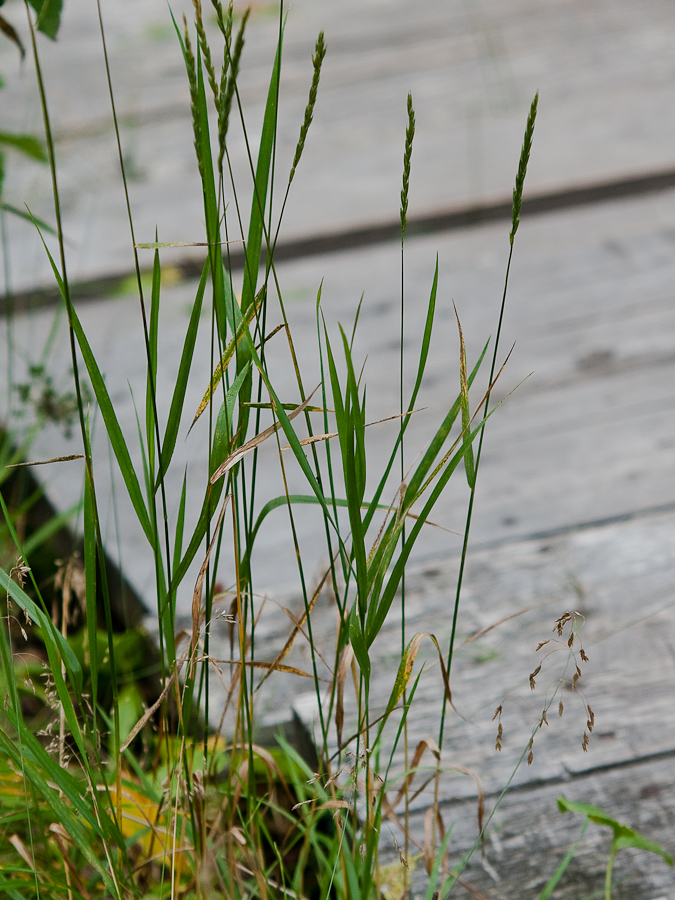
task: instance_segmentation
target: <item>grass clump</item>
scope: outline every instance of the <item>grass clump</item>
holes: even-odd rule
[[[103,373],[71,300],[48,103],[33,25],[31,31],[53,181],[59,259],[50,258],[67,315],[73,374],[72,411],[79,432],[83,473],[81,561],[57,588],[77,597],[78,625],[49,599],[54,587],[37,581],[14,515],[3,500],[7,545],[20,560],[0,571],[5,607],[0,639],[4,707],[0,713],[1,777],[4,793],[0,886],[12,898],[66,897],[70,898],[378,898],[393,879],[402,895],[409,889],[410,811],[425,760],[432,758],[429,779],[438,796],[446,713],[452,702],[450,679],[467,543],[491,393],[501,370],[498,353],[508,278],[508,266],[488,381],[478,403],[470,403],[489,346],[469,362],[459,321],[458,391],[440,415],[432,439],[410,467],[405,466],[406,439],[429,357],[438,293],[438,265],[432,276],[412,392],[404,392],[403,269],[415,118],[412,97],[408,95],[401,202],[401,311],[400,400],[390,452],[375,472],[367,451],[366,385],[351,329],[328,330],[318,285],[315,313],[320,386],[308,390],[299,365],[275,264],[275,249],[290,188],[309,137],[327,45],[321,32],[315,44],[308,101],[279,210],[275,212],[279,91],[285,22],[283,6],[257,153],[250,153],[251,206],[241,208],[239,184],[232,183],[228,139],[236,119],[249,137],[237,85],[244,54],[248,11],[235,23],[233,6],[212,0],[220,46],[211,45],[200,0],[194,0],[194,22],[174,23],[189,86],[194,145],[203,194],[206,250],[165,415],[158,380],[163,244],[138,245],[127,197],[146,370],[143,402],[137,406],[141,465],[133,464],[132,436],[124,433]],[[84,371],[123,481],[153,564],[158,659],[144,671],[136,632],[119,635],[101,531]],[[465,477],[471,494],[448,648],[430,632],[411,634],[405,620],[405,570],[414,547],[451,477]],[[272,659],[261,659],[255,648],[266,611],[257,593],[256,541],[285,509],[292,537],[302,606]],[[318,732],[300,752],[288,733],[270,747],[259,740],[263,690],[276,677],[295,678],[314,690]],[[417,656],[423,643],[434,648],[443,697],[438,740],[419,741],[408,755],[407,717],[422,675]],[[169,496],[175,447],[194,427],[205,450],[197,518],[190,519],[186,478],[179,496]],[[447,867],[448,840],[437,805],[423,855],[431,891],[453,892],[466,860],[452,872]],[[385,704],[372,702],[374,647],[387,622],[400,613],[400,651]],[[319,514],[328,563],[312,584],[295,525],[308,506]],[[210,377],[198,409],[186,408],[200,328],[209,321]],[[380,846],[388,817],[405,821],[400,878],[380,868]],[[510,268],[537,108],[536,96],[530,110],[514,193],[508,264]],[[262,497],[259,472],[273,444],[286,488],[279,496]],[[278,333],[295,387],[283,390],[267,357],[267,343]],[[321,594],[328,594],[335,609],[334,643],[326,648],[315,635]],[[227,660],[217,659],[210,630],[219,620],[227,628]],[[240,280],[228,254],[232,239],[244,243],[244,269]],[[178,597],[192,596],[189,628],[179,629]],[[24,650],[30,631],[40,643],[39,671]],[[137,250],[154,248],[152,274],[143,273]],[[306,635],[309,663],[302,669],[292,652]],[[488,819],[478,783],[479,843]],[[127,187],[111,83],[110,95],[125,191]],[[213,674],[221,680],[224,702],[214,707]],[[404,745],[405,772],[394,771],[394,755]],[[290,473],[305,484],[301,492],[289,489]],[[37,716],[28,681],[41,701]]]

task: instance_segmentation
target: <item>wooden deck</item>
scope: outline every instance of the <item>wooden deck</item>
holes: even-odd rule
[[[308,383],[317,381],[313,310],[320,282],[328,328],[350,323],[361,294],[365,295],[355,352],[366,359],[370,421],[396,412],[400,247],[390,239],[344,250],[334,236],[348,228],[375,229],[397,219],[407,90],[414,93],[418,121],[411,187],[411,218],[509,199],[530,97],[540,88],[540,111],[526,193],[549,197],[536,214],[524,216],[517,238],[502,347],[516,346],[496,392],[502,397],[520,385],[488,423],[460,621],[460,639],[521,612],[458,652],[452,678],[457,711],[446,731],[442,762],[472,768],[485,786],[488,813],[515,770],[512,789],[497,806],[485,852],[475,854],[464,877],[489,900],[535,898],[580,830],[581,820],[557,812],[556,796],[595,803],[675,853],[675,190],[667,187],[674,164],[675,6],[665,0],[606,2],[510,0],[425,0],[414,8],[406,2],[299,0],[290,8],[280,160],[292,153],[308,87],[313,38],[324,27],[329,50],[317,113],[288,212],[286,238],[297,250],[277,268]],[[135,0],[133,16],[122,2],[104,9],[127,151],[135,169],[132,196],[139,240],[151,240],[158,221],[161,240],[201,240],[201,199],[193,163],[186,87],[165,7],[156,0]],[[55,119],[68,233],[77,244],[71,276],[82,281],[108,276],[120,282],[132,269],[91,2],[66,0],[63,38],[44,51]],[[412,236],[406,250],[406,328],[411,374],[437,252],[440,272],[437,328],[424,390],[406,451],[411,463],[458,388],[456,303],[471,360],[495,328],[508,249],[508,221],[496,213],[481,225]],[[80,305],[81,320],[106,376],[125,433],[135,435],[135,413],[129,389],[143,390],[143,353],[136,327],[137,302],[122,290]],[[412,564],[406,585],[408,629],[433,632],[447,645],[460,538],[431,528]],[[552,635],[554,620],[571,608],[585,616],[582,694],[564,688],[565,713],[535,736],[533,763],[517,765],[544,706],[564,676],[565,652],[548,658],[532,693],[527,679],[538,663],[535,646]],[[675,875],[661,860],[644,853],[623,850],[616,859],[616,900],[673,900]],[[151,565],[136,551],[142,537],[125,511],[122,482],[115,474],[106,517],[109,548],[141,595],[152,585]],[[477,838],[474,782],[449,773],[442,786],[442,811],[454,864]],[[605,831],[593,825],[553,897],[578,900],[601,892],[609,841]],[[259,589],[295,606],[293,549],[280,528],[261,535]],[[257,122],[276,22],[260,2],[252,21],[242,94]],[[163,291],[160,382],[171,383],[194,284],[188,277]],[[29,77],[10,79],[10,52],[2,46],[4,129],[39,130],[39,114]],[[20,227],[10,239],[14,292],[28,294],[47,283],[47,268],[35,237]],[[411,740],[437,737],[441,681],[430,652],[410,721]],[[36,215],[49,218],[47,172],[11,165],[6,186],[11,203],[27,199]],[[373,645],[375,705],[386,703],[395,673],[399,632],[393,623]],[[79,497],[80,473],[65,467],[40,473],[56,506],[65,509]],[[15,320],[16,345],[31,351],[48,332],[54,312],[42,307]],[[433,517],[441,526],[462,531],[467,489],[458,478]],[[311,726],[313,703],[282,678],[270,704],[297,709]],[[582,193],[567,209],[549,199],[584,184],[623,183],[600,203]],[[277,649],[283,617],[270,606],[261,622],[258,654]],[[175,452],[199,484],[203,451],[197,429]],[[54,428],[40,435],[33,452],[41,458],[77,451]],[[324,551],[309,518],[299,524],[303,552],[319,572]],[[374,462],[385,454],[392,434],[384,424],[368,431],[368,455]],[[664,172],[660,190],[627,191],[627,183],[654,172]],[[56,379],[67,379],[67,347],[57,341],[50,363]],[[196,408],[208,379],[208,365],[200,365],[187,402]],[[102,484],[111,483],[107,452],[99,430],[95,444]],[[260,474],[261,497],[281,492],[275,467]],[[581,748],[586,716],[583,697],[597,720],[587,753]],[[503,701],[504,747],[496,754],[494,710]],[[416,800],[412,834],[421,842],[426,795]],[[323,252],[302,256],[302,235],[324,237]],[[314,631],[329,643],[333,612],[324,608]],[[82,70],[61,61],[78,57],[92,74],[87,91],[77,89]],[[415,897],[426,895],[422,863],[414,872]],[[243,166],[243,145],[233,142],[234,165]],[[113,528],[113,496],[125,527]],[[388,833],[382,846],[395,857]]]

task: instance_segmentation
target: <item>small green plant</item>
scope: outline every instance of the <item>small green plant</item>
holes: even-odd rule
[[[582,832],[582,836],[590,822],[610,828],[612,832],[612,839],[607,866],[605,880],[604,896],[605,900],[611,900],[611,893],[612,873],[615,856],[620,849],[632,848],[649,852],[660,856],[669,866],[673,867],[673,859],[665,850],[656,843],[646,838],[634,829],[618,822],[601,809],[592,805],[583,803],[570,801],[561,795],[558,799],[558,806],[561,813],[570,812],[585,816],[586,820]],[[545,900],[552,892],[578,847],[578,840],[566,856],[551,881],[540,895],[538,900]]]

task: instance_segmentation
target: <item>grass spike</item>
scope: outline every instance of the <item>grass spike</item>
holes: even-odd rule
[[[199,44],[207,73],[209,83],[213,93],[216,106],[218,106],[219,94],[219,88],[208,42],[203,22],[203,17],[201,0],[193,0],[193,4],[195,9],[195,23]]]
[[[201,130],[199,122],[198,107],[198,89],[197,66],[189,35],[189,31],[187,21],[185,15],[183,15],[184,33],[184,56],[189,85],[190,96],[191,100],[191,114],[193,126],[195,151],[196,151],[200,175],[203,177],[203,161],[201,151]]]
[[[408,93],[407,103],[408,123],[406,130],[404,156],[403,179],[401,194],[401,206],[400,210],[401,228],[401,235],[403,239],[407,224],[407,216],[410,172],[413,141],[415,130],[415,116],[412,98],[412,94]]]
[[[513,246],[514,238],[519,225],[522,202],[523,187],[530,155],[537,110],[539,95],[537,91],[533,99],[527,121],[515,184],[513,192],[512,217],[512,228],[509,237],[511,246]]]
[[[249,7],[243,15],[240,27],[235,41],[234,50],[230,53],[230,43],[226,34],[225,51],[224,49],[225,59],[222,70],[218,124],[218,134],[219,148],[218,169],[221,170],[225,152],[226,138],[229,125],[229,121],[239,70],[240,62],[245,40],[245,31],[250,12]],[[232,6],[230,5],[226,26],[229,21],[229,33],[231,37],[232,18],[231,14]]]
[[[316,102],[322,64],[326,54],[326,48],[323,30],[318,36],[312,58],[313,68],[313,74],[308,101],[305,111],[304,119],[301,129],[289,178],[289,186],[293,179],[303,151],[308,131],[313,119],[313,114]]]

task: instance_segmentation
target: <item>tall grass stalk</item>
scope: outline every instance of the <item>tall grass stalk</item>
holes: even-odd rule
[[[137,438],[124,434],[105,379],[70,298],[50,113],[33,23],[29,20],[51,169],[60,263],[50,258],[67,316],[84,466],[83,510],[86,654],[78,657],[65,615],[55,617],[39,588],[0,572],[10,619],[12,603],[39,626],[53,681],[50,701],[62,724],[57,754],[30,729],[17,683],[22,669],[12,653],[13,628],[2,629],[3,688],[8,692],[0,739],[12,767],[21,774],[31,873],[16,868],[12,897],[312,897],[381,897],[380,842],[389,808],[404,805],[404,859],[410,857],[410,790],[424,747],[409,756],[407,716],[421,678],[416,660],[422,642],[430,641],[437,652],[444,700],[437,758],[438,779],[459,598],[483,438],[495,379],[505,296],[536,109],[533,102],[517,178],[507,274],[487,390],[472,411],[469,397],[488,347],[468,366],[460,322],[459,390],[420,457],[407,469],[406,436],[429,359],[438,291],[438,261],[432,277],[411,392],[406,392],[405,327],[405,245],[415,113],[408,96],[401,204],[400,331],[398,423],[385,464],[375,472],[367,452],[366,378],[353,346],[358,321],[333,333],[323,318],[321,286],[317,286],[316,322],[319,388],[308,390],[298,361],[274,256],[286,205],[310,133],[327,47],[321,32],[315,44],[308,100],[289,174],[281,194],[277,149],[279,102],[285,23],[283,3],[258,146],[253,150],[237,81],[245,58],[248,12],[236,24],[233,8],[212,0],[220,46],[213,45],[200,1],[194,0],[194,23],[174,24],[189,87],[196,163],[201,181],[207,249],[194,297],[166,417],[162,415],[157,376],[161,315],[162,263],[157,233],[149,298],[144,289],[100,4],[97,0],[103,53],[127,212],[146,362],[146,379]],[[160,649],[160,687],[151,706],[131,720],[124,710],[130,687],[119,677],[125,662],[114,628],[98,508],[88,407],[81,387],[81,366],[86,369],[112,452],[146,543],[154,568],[155,609]],[[404,576],[411,553],[451,477],[463,467],[470,497],[449,652],[443,653],[434,634],[407,632]],[[254,552],[258,536],[285,511],[296,558],[302,609],[273,660],[258,658],[256,635],[261,609]],[[280,675],[314,685],[318,724],[315,758],[305,759],[286,742],[273,749],[258,746],[261,688]],[[190,519],[189,484],[182,476],[180,497],[169,496],[176,444],[195,426],[206,446],[198,516]],[[373,647],[390,617],[399,613],[401,646],[391,693],[383,705],[372,696]],[[310,585],[296,522],[309,505],[319,512],[327,562],[316,587]],[[212,374],[198,410],[186,409],[202,315],[207,310]],[[267,358],[268,318],[275,304],[295,391],[282,394]],[[242,206],[243,186],[233,178],[228,141],[235,127],[241,127],[247,150],[251,208]],[[314,632],[320,592],[329,592],[336,608],[335,645],[321,648]],[[280,496],[259,496],[264,444],[275,444],[284,488]],[[228,596],[229,659],[217,662],[210,634],[223,595]],[[192,595],[190,634],[177,632],[177,596]],[[242,240],[246,259],[240,285],[231,263],[228,241]],[[308,671],[301,671],[291,652],[305,630],[311,647]],[[209,689],[211,672],[223,679],[224,709],[214,710]],[[33,836],[53,819],[67,831],[38,845]],[[434,862],[435,838],[427,861],[435,880],[448,844],[445,837]],[[402,741],[406,773],[395,771],[395,752]],[[303,493],[291,492],[291,476],[303,478]],[[133,464],[133,439],[140,441],[140,465]],[[194,563],[200,566],[195,585],[186,583]],[[104,673],[110,671],[111,695],[104,694]],[[15,530],[11,530],[18,555],[24,551]]]

